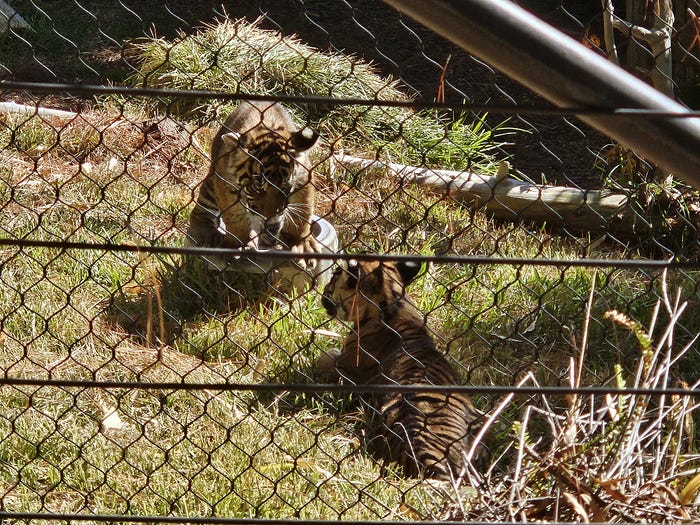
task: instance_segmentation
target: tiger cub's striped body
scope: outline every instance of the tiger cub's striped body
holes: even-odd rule
[[[335,375],[354,383],[417,385],[459,385],[460,380],[456,372],[436,348],[427,330],[422,314],[405,295],[405,287],[416,275],[421,267],[410,263],[351,262],[346,269],[337,269],[324,291],[322,302],[328,314],[353,323],[353,332],[344,340],[343,349],[334,355],[325,354],[319,359],[318,367],[325,375]],[[386,394],[378,407],[383,422],[380,435],[372,438],[373,448],[383,458],[400,463],[407,475],[424,475],[445,480],[458,476],[464,464],[480,414],[465,395],[458,393],[430,392],[398,392]]]
[[[298,130],[287,111],[280,104],[267,102],[242,102],[228,118],[215,137],[212,145],[210,170],[200,187],[196,205],[191,214],[188,235],[190,241],[197,245],[236,248],[246,247],[259,248],[279,247],[301,252],[317,250],[316,242],[311,233],[311,218],[315,202],[315,189],[308,151],[316,142],[317,134],[308,128]],[[220,232],[220,218],[225,226],[225,232]]]

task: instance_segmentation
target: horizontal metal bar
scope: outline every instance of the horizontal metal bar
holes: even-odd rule
[[[529,88],[542,97],[559,106],[571,106],[621,108],[639,108],[676,113],[689,112],[686,108],[528,12],[508,0],[382,0],[387,4],[404,13]],[[695,187],[700,189],[700,121],[691,119],[630,117],[623,115],[595,115],[579,114],[579,118],[596,129],[614,138]]]
[[[245,100],[262,101],[329,106],[370,106],[395,107],[419,110],[424,109],[483,112],[491,114],[522,115],[548,115],[561,116],[589,114],[640,116],[651,118],[673,117],[680,118],[700,118],[700,111],[690,111],[682,107],[682,111],[653,110],[640,108],[589,106],[553,107],[544,104],[525,107],[512,104],[503,105],[438,102],[423,100],[386,100],[379,98],[357,98],[311,95],[262,95],[237,92],[136,87],[62,83],[47,83],[20,81],[0,81],[0,91],[61,94],[67,94],[78,97],[117,95],[128,97],[164,97],[182,99],[212,99],[236,101]],[[48,108],[38,107],[36,111],[21,111],[31,115],[43,116]],[[58,110],[48,110],[61,112],[65,117],[76,117],[79,113]]]
[[[46,248],[64,250],[95,250],[113,252],[205,256],[240,257],[252,260],[267,259],[283,260],[296,259],[387,261],[397,261],[442,264],[537,266],[604,268],[631,269],[700,269],[700,261],[680,261],[672,259],[661,260],[639,259],[562,259],[515,257],[428,255],[386,254],[372,253],[358,254],[307,252],[298,253],[288,250],[257,251],[245,248],[223,248],[184,246],[138,245],[130,244],[78,242],[66,241],[49,241],[29,239],[0,238],[0,246],[15,247],[19,249],[28,248]]]
[[[360,520],[352,519],[320,520],[293,518],[280,519],[268,518],[244,518],[204,516],[172,516],[114,515],[78,513],[20,512],[0,512],[0,522],[5,519],[26,521],[31,520],[59,520],[67,523],[89,521],[111,523],[141,523],[190,524],[203,525],[207,524],[224,525],[335,525],[438,525],[454,524],[465,525],[465,520],[452,521],[446,520]],[[475,521],[470,520],[468,525],[495,525],[493,521]],[[542,521],[542,525],[569,525],[572,522]],[[522,522],[515,522],[499,521],[497,525],[517,525]],[[641,522],[629,522],[621,525],[637,525]]]
[[[642,395],[649,396],[668,395],[700,397],[700,389],[670,388],[654,388],[634,387],[624,388],[600,386],[596,387],[473,385],[442,385],[412,384],[408,385],[388,384],[334,384],[304,383],[292,384],[270,383],[197,383],[175,382],[152,382],[63,379],[18,378],[0,376],[0,386],[23,386],[68,388],[135,389],[145,390],[226,391],[274,392],[345,393],[385,393],[408,392],[446,392],[470,394],[488,394],[501,395],[506,394],[535,395],[540,394],[549,396],[574,394],[587,396],[592,395]]]

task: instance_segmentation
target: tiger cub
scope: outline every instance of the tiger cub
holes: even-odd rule
[[[190,217],[188,239],[196,245],[233,248],[247,247],[265,249],[280,247],[297,252],[318,251],[319,246],[311,233],[311,219],[315,204],[315,187],[308,152],[316,142],[318,135],[308,127],[298,130],[287,111],[278,103],[244,101],[236,108],[217,133],[212,144],[210,171],[200,186],[198,198]],[[219,231],[221,218],[226,231]]]
[[[321,303],[329,315],[353,323],[353,331],[344,341],[343,348],[334,354],[322,354],[317,363],[319,372],[327,376],[339,377],[354,383],[417,385],[457,385],[461,383],[457,373],[437,349],[426,328],[423,315],[405,295],[405,288],[418,274],[421,265],[413,263],[365,262],[349,261],[347,268],[337,268],[324,290]],[[408,476],[422,475],[447,480],[458,476],[464,464],[480,414],[465,395],[458,393],[430,392],[395,392],[384,396],[379,407],[382,421],[380,435],[372,438],[375,450],[383,459],[399,462]]]

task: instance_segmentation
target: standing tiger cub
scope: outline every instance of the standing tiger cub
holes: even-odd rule
[[[405,288],[418,274],[421,265],[413,263],[363,262],[350,261],[347,268],[338,268],[323,291],[322,303],[329,315],[353,323],[352,333],[345,338],[342,350],[321,356],[316,366],[323,375],[342,378],[356,384],[445,385],[460,385],[460,380],[457,373],[437,349],[426,328],[423,315],[405,295]],[[423,475],[445,480],[459,476],[481,416],[466,395],[454,392],[397,392],[384,395],[379,408],[382,421],[380,435],[371,438],[376,452],[384,459],[398,462],[409,476]]]
[[[195,207],[191,214],[188,235],[189,240],[196,245],[233,248],[248,247],[266,249],[279,247],[297,252],[318,251],[317,243],[311,233],[311,219],[315,203],[315,188],[308,152],[316,142],[318,135],[308,127],[298,130],[287,111],[279,103],[265,102],[242,102],[228,118],[215,137],[212,145],[210,170],[200,187]],[[225,227],[224,233],[220,229],[220,219]]]

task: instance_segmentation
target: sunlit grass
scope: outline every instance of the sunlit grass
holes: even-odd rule
[[[398,80],[378,74],[374,66],[357,57],[315,49],[296,38],[284,37],[278,32],[260,28],[262,18],[252,22],[224,19],[193,34],[183,34],[173,40],[155,38],[138,43],[138,71],[128,79],[132,84],[187,90],[191,89],[273,96],[326,96],[338,99],[350,99],[410,102]],[[478,166],[484,172],[495,172],[497,165],[494,155],[498,144],[507,134],[503,125],[491,130],[486,126],[484,117],[462,115],[456,119],[434,111],[415,111],[409,108],[374,105],[302,105],[293,103],[288,105],[300,123],[312,125],[319,130],[323,139],[337,150],[345,148],[352,150],[371,148],[395,161],[461,168]],[[214,100],[178,100],[167,101],[168,110],[186,118],[218,117],[222,121],[236,103],[220,103]]]
[[[314,289],[292,299],[269,291],[262,276],[210,272],[200,259],[178,255],[7,246],[0,250],[0,367],[8,378],[142,382],[138,388],[0,386],[0,493],[6,511],[330,519],[434,519],[444,517],[444,502],[456,497],[453,488],[404,478],[390,467],[384,470],[365,453],[359,408],[350,395],[289,392],[282,387],[252,391],[250,385],[316,383],[315,359],[324,350],[341,345],[348,326],[328,318]],[[203,108],[190,128],[196,140],[182,142],[157,130],[159,108],[134,99],[124,108],[83,113],[77,118],[2,117],[0,129],[0,234],[15,239],[181,246],[196,186],[208,169],[205,152],[216,125],[203,125],[217,108]],[[617,375],[616,363],[631,367],[638,357],[638,343],[602,317],[613,308],[647,323],[662,286],[655,271],[479,263],[431,264],[408,291],[423,313],[439,347],[447,352],[470,385],[512,385],[528,372],[543,384],[563,384],[572,358],[578,355],[588,294],[594,288],[584,383],[601,384]],[[444,195],[400,183],[379,172],[342,170],[327,161],[319,163],[319,209],[335,227],[345,252],[532,258],[628,257],[625,252],[545,228],[499,222]],[[478,163],[486,172],[497,166],[491,148],[499,139],[477,117],[450,121],[440,114],[341,107],[314,115],[330,142],[342,135],[350,147],[394,160],[459,168]],[[144,45],[144,81],[160,86],[210,88],[235,66],[227,62],[230,44],[247,35],[270,40],[257,63],[278,53],[279,35],[231,21],[175,43],[160,40]],[[359,61],[304,48],[283,52],[297,62],[307,55],[317,58],[315,74],[339,59],[330,81],[332,96],[404,97],[393,80],[380,78]],[[669,282],[689,290],[691,306],[697,304],[693,273],[673,272]],[[508,427],[520,407],[504,414],[494,449],[506,448],[512,439]],[[320,92],[298,64],[292,76],[307,93]],[[206,384],[209,388],[195,390],[150,388],[157,382]],[[157,67],[159,54],[170,49],[170,59],[184,62],[176,72]],[[677,375],[691,377],[699,370],[697,354],[690,353]],[[697,330],[698,321],[691,315],[678,330],[680,340]],[[200,53],[199,62],[186,60],[201,45],[214,45],[219,54]],[[348,71],[360,77],[370,92],[355,92]],[[484,394],[475,401],[486,411],[498,401]],[[273,63],[263,61],[265,71],[279,74]],[[261,86],[230,84],[220,88],[256,88]],[[180,119],[195,108],[181,108]]]

